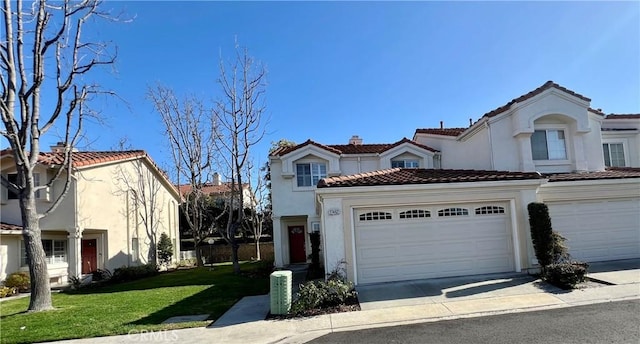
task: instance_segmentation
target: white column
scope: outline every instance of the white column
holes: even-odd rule
[[[516,137],[520,151],[520,168],[521,172],[535,172],[536,170],[535,163],[534,165],[531,149],[531,144],[530,139],[531,133],[519,133]]]
[[[281,225],[281,221],[279,216],[273,216],[272,220],[273,230],[274,253],[275,267],[284,267],[283,247],[285,243],[284,244]]]
[[[579,172],[588,171],[588,166],[587,155],[585,150],[584,143],[585,135],[582,133],[576,133],[573,141],[575,160],[575,165],[574,169]]]
[[[68,270],[69,276],[80,276],[82,272],[81,242],[82,236],[82,228],[68,228],[67,230],[69,233],[67,237],[68,239]]]

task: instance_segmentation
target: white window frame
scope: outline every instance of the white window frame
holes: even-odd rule
[[[533,161],[558,161],[560,162],[569,160],[569,139],[567,133],[567,129],[563,127],[564,128],[554,127],[549,128],[543,127],[536,127],[534,131],[531,135],[530,141],[531,147],[531,152]],[[560,158],[551,158],[550,141],[550,132],[562,132],[563,136],[562,140],[564,144],[564,157]],[[537,159],[534,155],[534,149],[533,138],[536,132],[544,132],[545,136],[546,151],[547,159]]]
[[[68,241],[64,239],[46,239],[42,239],[44,249],[45,247],[46,263],[49,265],[64,263],[68,263],[69,252],[68,247]],[[20,240],[20,264],[22,267],[27,266],[26,248],[24,240]],[[49,255],[46,251],[46,246],[44,243],[46,241],[51,241],[51,251]],[[62,250],[56,250],[56,244],[62,244]]]
[[[49,188],[43,189],[36,191],[35,195],[37,200],[48,200],[48,194]],[[19,198],[10,198],[9,195],[11,191],[6,187],[2,186],[2,201],[16,200]],[[33,175],[34,179],[35,185],[36,187],[41,186],[40,180],[41,173],[37,172]],[[8,173],[3,173],[3,177],[4,177],[8,180],[10,176],[17,176],[17,172],[12,172]]]
[[[610,160],[611,160],[611,156],[610,145],[614,144],[618,144],[622,145],[624,162],[624,166],[614,166],[617,167],[626,167],[630,166],[629,159],[628,151],[626,142],[622,140],[604,140],[602,141],[603,149],[603,159],[606,167],[613,167],[609,164],[608,166],[604,154],[604,144],[608,145],[609,153]]]
[[[319,180],[327,177],[328,175],[327,168],[328,170],[328,165],[326,162],[312,161],[307,162],[297,162],[294,164],[295,168],[295,184],[297,188],[315,188]],[[308,165],[310,173],[309,176],[311,185],[300,185],[299,180],[298,165]],[[324,175],[321,174],[320,169],[322,165],[324,168]],[[317,178],[317,180],[314,184],[314,178]],[[318,169],[314,169],[315,166]]]
[[[391,167],[393,168],[420,168],[420,160],[418,159],[392,159],[391,162]],[[402,163],[402,166],[396,166],[394,167],[394,164],[399,164],[397,163]]]

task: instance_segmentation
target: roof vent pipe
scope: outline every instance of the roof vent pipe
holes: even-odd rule
[[[473,125],[473,121],[472,118],[469,118],[469,126],[472,126]]]
[[[444,125],[442,120],[441,122],[440,120],[440,129],[444,129],[443,125]]]

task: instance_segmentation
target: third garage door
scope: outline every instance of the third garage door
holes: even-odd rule
[[[507,203],[480,204],[458,204],[435,206],[413,206],[407,207],[358,209],[355,213],[356,257],[358,280],[359,284],[429,278],[514,271],[513,248],[511,234],[511,221]]]

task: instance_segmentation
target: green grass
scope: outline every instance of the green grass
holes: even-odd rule
[[[152,331],[203,326],[218,318],[236,302],[244,296],[266,294],[269,288],[268,269],[265,263],[244,263],[242,267],[243,275],[233,275],[231,266],[217,266],[212,270],[205,268],[175,271],[144,279],[125,283],[81,290],[73,293],[54,293],[52,297],[55,310],[35,313],[27,313],[29,298],[3,301],[0,305],[0,335],[1,343],[26,343],[133,333],[143,330]],[[160,324],[168,318],[175,315],[211,314],[208,321],[173,324]]]

